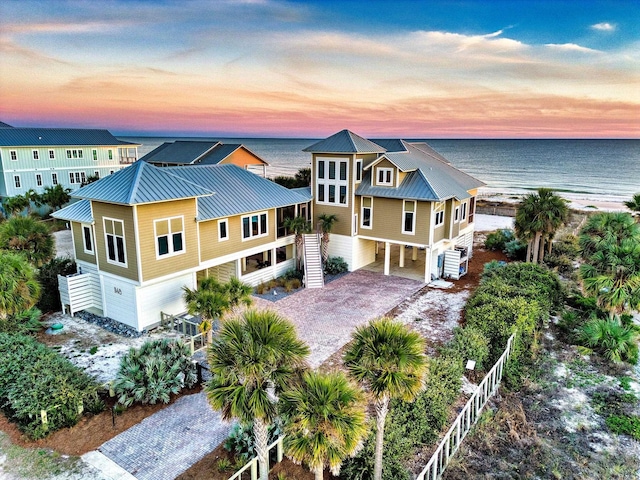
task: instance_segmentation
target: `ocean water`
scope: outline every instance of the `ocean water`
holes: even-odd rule
[[[425,141],[457,167],[487,184],[484,192],[522,193],[542,187],[548,187],[575,198],[606,199],[612,201],[621,201],[640,191],[640,140],[540,140],[412,139],[416,141]],[[268,175],[294,174],[299,168],[310,166],[311,155],[301,150],[319,140],[312,139],[185,137],[118,137],[123,140],[142,143],[138,150],[140,157],[165,142],[178,139],[219,140],[225,143],[241,143],[271,164]]]

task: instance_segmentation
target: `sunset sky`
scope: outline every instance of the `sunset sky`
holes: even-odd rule
[[[640,138],[640,5],[639,1],[463,1],[295,1],[261,0],[126,1],[2,0],[0,7],[0,120],[16,126],[87,127],[109,128],[115,134],[149,134],[238,136],[323,137],[346,127],[365,136],[401,136],[407,138]]]

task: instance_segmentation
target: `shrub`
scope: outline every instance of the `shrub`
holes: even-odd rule
[[[12,315],[10,315],[3,319],[0,318],[0,332],[19,334],[33,334],[39,332],[42,328],[42,324],[40,320],[42,313],[39,309],[33,307],[29,309]]]
[[[606,419],[606,423],[610,430],[615,433],[628,435],[637,440],[640,441],[640,416],[616,415],[611,415]]]
[[[269,288],[268,284],[267,284],[263,281],[262,281],[254,288],[256,289],[256,293],[260,295],[264,294],[268,292]]]
[[[64,276],[76,273],[76,265],[73,259],[69,258],[54,258],[42,266],[37,274],[37,278],[42,288],[41,297],[36,306],[43,312],[59,311],[61,309],[60,296],[58,289],[58,275]]]
[[[502,261],[495,260],[491,260],[490,262],[484,264],[483,269],[483,274],[485,274],[492,270],[494,270],[502,267],[506,265],[506,262]]]
[[[286,292],[290,292],[297,289],[301,287],[301,282],[300,280],[296,278],[292,278],[292,279],[285,280],[283,283],[283,287],[285,291]]]
[[[287,270],[282,276],[282,279],[286,281],[286,280],[295,279],[302,281],[304,273],[300,270],[294,269],[289,269],[291,270]]]
[[[223,446],[226,450],[236,455],[245,462],[256,456],[253,428],[253,422],[244,423],[239,422],[232,427],[226,440],[224,441]],[[282,433],[282,429],[279,421],[277,421],[268,427],[268,444],[274,442]]]
[[[127,355],[122,358],[119,371],[114,384],[119,403],[127,407],[136,402],[154,404],[160,401],[168,404],[171,394],[177,394],[185,387],[190,388],[197,382],[196,368],[191,362],[189,349],[186,345],[164,339],[146,342],[140,349],[130,349]]]
[[[638,333],[632,329],[621,324],[618,320],[613,319],[593,319],[582,326],[580,330],[580,340],[589,347],[596,348],[609,360],[616,363],[627,361],[632,364],[636,364],[638,360]]]
[[[544,263],[550,268],[554,269],[560,273],[566,275],[572,273],[574,269],[573,261],[566,255],[562,254],[552,253],[554,254],[544,256]]]
[[[349,271],[348,270],[348,265],[345,260],[341,257],[329,257],[325,263],[324,268],[324,273],[327,275],[335,275]]]
[[[570,234],[568,234],[563,236],[553,243],[552,253],[559,256],[564,256],[571,260],[575,260],[579,256],[580,252],[579,240],[577,236]]]
[[[515,239],[515,235],[513,230],[507,229],[502,229],[491,233],[488,235],[485,241],[485,248],[489,250],[496,250],[503,251],[505,248],[505,244]]]
[[[81,417],[80,408],[95,413],[104,407],[97,394],[97,386],[91,378],[55,351],[27,336],[0,333],[0,403],[4,412],[10,420],[17,423],[20,429],[33,438],[42,438],[52,431],[74,425]],[[41,410],[46,410],[48,422],[46,428],[41,422]]]
[[[521,261],[525,259],[527,247],[527,243],[521,240],[515,239],[505,243],[503,250],[509,259]]]
[[[443,349],[442,353],[443,355],[459,359],[463,364],[470,359],[476,361],[476,369],[481,370],[485,368],[485,363],[489,354],[489,345],[488,340],[481,330],[472,326],[468,326],[464,328],[455,327],[454,331],[454,337]]]

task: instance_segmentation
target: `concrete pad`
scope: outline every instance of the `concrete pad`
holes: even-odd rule
[[[100,471],[101,475],[105,478],[115,480],[136,480],[136,478],[124,469],[100,452],[98,451],[91,451],[81,456],[81,458],[84,462]]]

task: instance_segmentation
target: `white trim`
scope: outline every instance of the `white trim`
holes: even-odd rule
[[[120,219],[108,217],[103,217],[103,225],[105,241],[105,254],[107,263],[117,266],[128,268],[126,245],[126,238],[125,234],[124,221]],[[119,251],[116,240],[118,237],[115,233],[115,222],[122,224],[122,239],[124,259],[124,263],[109,258],[108,237],[111,234],[114,238],[114,252],[117,260]],[[114,233],[112,234],[107,233],[106,225],[106,221],[113,222],[113,227]]]
[[[224,218],[222,219],[218,219],[217,221],[217,225],[218,241],[220,242],[229,240],[229,229],[228,218]],[[221,224],[225,224],[225,232],[226,236],[222,237],[221,235],[220,228]]]
[[[268,211],[264,211],[260,212],[256,212],[251,214],[241,216],[241,236],[242,242],[247,241],[253,240],[259,238],[265,237],[269,235],[269,219]],[[258,234],[253,235],[252,231],[251,218],[255,216],[258,217]],[[249,236],[245,238],[244,221],[245,217],[249,219]],[[261,219],[262,215],[265,215],[265,230],[266,231],[262,232],[262,223]]]
[[[341,207],[349,207],[349,174],[348,170],[349,162],[349,158],[316,157],[316,178],[314,179],[315,191],[314,202],[320,204]],[[341,165],[345,163],[345,179],[340,179]],[[319,163],[323,163],[324,176],[320,179],[319,175]],[[330,166],[333,162],[334,166],[334,178],[329,178]],[[343,186],[345,190],[344,203],[340,202],[341,195],[340,190]],[[334,190],[334,201],[329,200],[329,193],[332,186]],[[324,200],[320,200],[319,190],[321,185]]]
[[[55,160],[55,150],[51,149],[49,149],[48,152],[48,156],[49,160]]]
[[[54,186],[59,184],[58,173],[56,172],[52,172],[51,177],[53,187]]]
[[[434,227],[436,228],[441,226],[444,225],[444,220],[445,206],[446,206],[445,202],[435,202],[434,205]],[[440,218],[440,220],[437,219]]]
[[[370,231],[373,227],[373,197],[369,196],[364,196],[360,198],[361,206],[361,220],[360,227],[364,229],[369,229]],[[369,208],[369,224],[368,226],[364,224],[365,215],[364,214],[364,209]],[[370,207],[364,207],[364,199],[370,199]]]
[[[18,157],[17,150],[10,150],[9,153],[10,161],[18,161]]]
[[[33,149],[32,152],[32,156],[33,160],[40,160],[39,151],[37,149]]]
[[[43,182],[42,175],[41,173],[37,173],[35,174],[36,186],[40,187],[43,186]]]
[[[94,237],[91,225],[81,223],[82,235],[82,242],[84,253],[92,255],[95,255]],[[85,229],[87,229],[89,233],[89,240],[91,244],[91,248],[87,250],[86,244]]]
[[[359,228],[358,219],[358,215],[356,212],[353,217],[353,224],[352,226],[353,230],[352,234],[354,235],[358,235],[358,226]]]
[[[375,185],[380,186],[393,186],[393,177],[394,177],[393,173],[394,169],[389,167],[375,167]],[[381,182],[381,176],[385,178]]]
[[[169,217],[154,220],[154,233],[156,253],[156,259],[159,260],[184,254],[186,253],[186,247],[185,228],[184,215]],[[159,250],[159,245],[158,238],[167,236],[167,253],[161,254]],[[173,236],[178,233],[181,235],[181,243],[182,249],[174,252]],[[167,234],[158,235],[157,230],[157,224],[160,222],[167,222],[168,230]],[[181,224],[181,229],[173,233],[171,226],[172,220],[175,220],[180,218]]]
[[[417,202],[414,200],[403,200],[402,228],[402,233],[409,235],[415,235],[416,226],[417,206]],[[411,230],[405,230],[406,218],[406,213],[412,213],[412,225]],[[406,206],[409,202],[413,204],[413,210],[411,211],[406,210]]]
[[[354,166],[354,170],[353,174],[354,178],[354,184],[361,183],[363,174],[363,159],[358,157],[355,161]],[[360,176],[360,178],[358,178],[358,177],[358,172]]]
[[[15,189],[22,189],[23,187],[22,188],[21,176],[18,174],[14,174],[13,177],[13,184]]]
[[[140,245],[140,238],[138,225],[138,205],[133,205],[133,213],[134,231],[139,233],[135,236],[136,260],[137,266],[138,282],[141,282],[143,278],[142,265],[142,255]],[[93,216],[93,210],[92,212],[92,218]],[[93,205],[93,203],[90,204]]]

